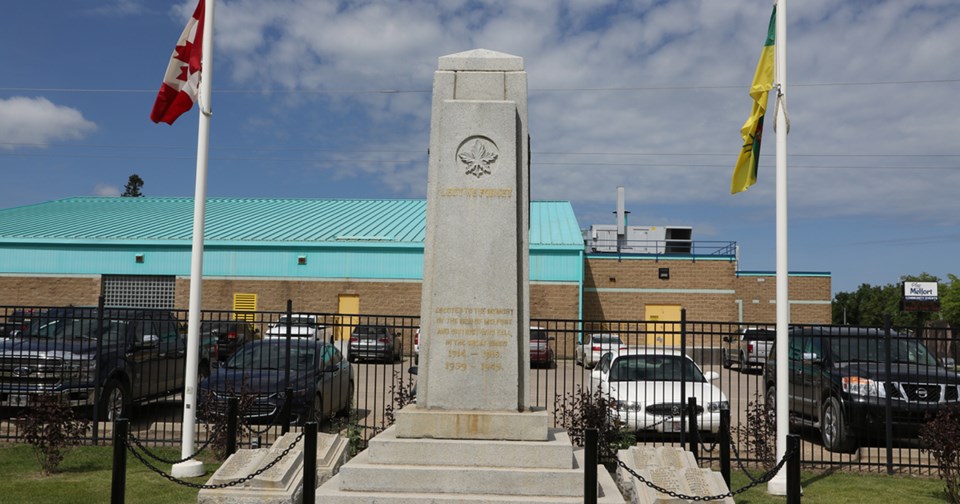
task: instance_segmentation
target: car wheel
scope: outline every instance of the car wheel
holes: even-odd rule
[[[101,392],[99,411],[99,416],[100,420],[115,421],[120,418],[128,418],[131,408],[131,402],[129,388],[126,384],[118,379],[114,378],[107,381]]]
[[[728,352],[723,351],[722,354],[722,367],[725,369],[730,369],[732,365],[732,361],[729,356]]]
[[[343,401],[343,407],[339,410],[339,414],[344,417],[348,417],[350,413],[353,399],[355,391],[355,383],[351,380],[348,386],[348,392],[346,397]]]
[[[855,448],[855,437],[849,429],[846,423],[840,403],[835,397],[831,397],[824,403],[820,423],[821,437],[824,447],[833,452],[852,453]]]
[[[776,411],[776,386],[769,386],[766,390],[764,398],[765,400],[765,410],[767,414],[771,416],[775,415]]]
[[[197,379],[198,383],[203,380],[210,377],[211,371],[211,364],[208,362],[201,362],[198,368],[197,375]]]
[[[741,372],[747,370],[748,366],[747,364],[745,355],[741,352],[738,357],[738,367]]]
[[[322,423],[323,417],[323,404],[321,395],[318,393],[314,395],[313,401],[308,414],[306,417],[306,421],[315,421],[318,427]]]

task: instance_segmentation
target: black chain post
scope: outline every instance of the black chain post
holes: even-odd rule
[[[689,443],[689,450],[693,455],[695,460],[699,461],[699,432],[697,420],[697,401],[695,397],[688,397],[688,421]]]
[[[302,504],[315,504],[316,500],[317,474],[317,423],[313,421],[309,421],[304,424],[304,448],[303,459],[304,463],[303,470],[303,491]]]
[[[234,454],[237,448],[238,418],[239,414],[239,398],[234,395],[228,398],[227,403],[227,429],[226,450],[227,456]]]
[[[800,436],[795,434],[789,434],[787,437],[787,451],[789,455],[786,466],[787,475],[787,504],[801,504],[800,468],[801,459],[800,444]]]
[[[126,444],[128,433],[129,424],[128,420],[124,418],[119,418],[114,424],[113,451],[112,479],[111,492],[111,504],[123,504],[125,500],[126,466],[126,455],[127,451]]]
[[[598,453],[598,429],[594,428],[589,428],[585,430],[585,463],[584,486],[584,504],[597,504],[597,479],[598,463],[597,459]]]
[[[728,407],[722,407],[720,411],[720,428],[719,432],[720,454],[720,468],[721,474],[729,490],[731,484],[730,448],[731,446],[731,413]]]

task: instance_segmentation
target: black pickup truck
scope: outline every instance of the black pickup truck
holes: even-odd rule
[[[915,437],[920,427],[945,404],[956,404],[960,399],[960,374],[939,365],[932,353],[915,337],[893,333],[890,338],[889,352],[890,366],[887,374],[887,340],[882,329],[843,326],[791,327],[788,352],[789,372],[789,409],[791,423],[819,428],[824,447],[835,452],[852,452],[866,439],[883,439],[886,428],[886,403],[890,399],[894,438]],[[773,410],[776,396],[776,349],[771,348],[765,368],[764,377],[767,408]]]
[[[169,311],[140,309],[105,309],[101,320],[97,308],[58,308],[49,310],[33,320],[22,336],[5,341],[0,347],[0,408],[7,410],[27,407],[38,394],[59,394],[73,406],[93,412],[96,405],[99,419],[106,420],[128,415],[133,404],[183,390],[186,355],[184,337],[180,334],[178,321]]]

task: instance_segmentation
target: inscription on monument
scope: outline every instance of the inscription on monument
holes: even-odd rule
[[[515,327],[515,310],[510,308],[480,308],[449,306],[435,308],[433,320],[436,335],[446,350],[444,368],[449,371],[462,371],[477,370],[496,373],[504,369],[505,350],[514,336],[510,328]]]

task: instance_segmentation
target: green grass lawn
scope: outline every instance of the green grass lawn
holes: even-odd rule
[[[802,504],[837,504],[870,503],[891,504],[902,503],[921,504],[950,502],[944,491],[945,485],[939,479],[904,476],[892,476],[839,471],[825,473],[801,472],[801,485],[803,489]],[[786,497],[771,496],[767,492],[767,484],[762,484],[735,497],[737,504],[753,504],[786,503]],[[736,489],[746,485],[751,481],[741,472],[732,472],[732,486]]]
[[[112,471],[112,447],[78,447],[68,453],[57,474],[42,477],[39,466],[30,445],[0,444],[0,503],[108,503],[110,499]],[[944,492],[944,483],[937,479],[871,474],[840,472],[803,472],[802,477],[804,495],[802,500],[804,504],[901,503],[920,504],[949,502]],[[126,503],[196,503],[198,490],[175,484],[154,473],[128,453]],[[749,504],[785,503],[786,497],[775,497],[767,494],[766,485],[762,484],[736,497],[736,503]],[[190,480],[195,483],[204,483],[220,464],[209,456],[202,456],[208,476]],[[733,488],[741,488],[750,481],[741,472],[733,472]],[[179,458],[179,450],[171,448],[153,450],[158,454],[169,459]],[[169,471],[170,465],[158,464],[161,469]]]
[[[68,452],[57,473],[49,476],[40,475],[40,466],[30,446],[21,444],[0,444],[0,503],[109,503],[111,494],[113,448],[109,447],[78,447]],[[198,490],[175,484],[148,469],[128,452],[125,500],[130,503],[196,503]],[[208,476],[189,480],[194,483],[204,483],[220,465],[209,455],[201,457]],[[161,448],[150,451],[167,459],[179,459],[179,449]],[[154,463],[159,469],[170,472],[170,464]]]

